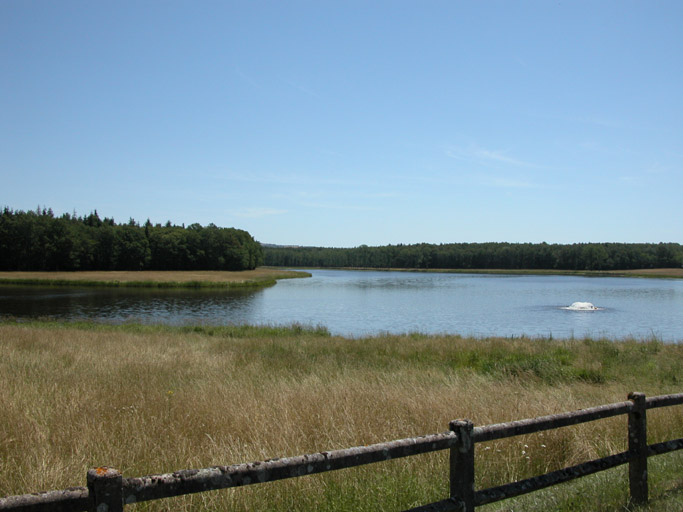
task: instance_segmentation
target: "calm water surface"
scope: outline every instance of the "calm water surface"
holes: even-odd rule
[[[582,337],[595,336],[649,338],[653,336],[669,342],[683,342],[683,280],[626,278],[593,278],[569,276],[532,276],[355,271],[312,270],[313,278],[285,280],[270,288],[244,291],[93,289],[14,287],[0,287],[0,316],[31,317],[47,316],[64,319],[92,319],[109,322],[133,321],[174,324],[200,323],[209,324],[301,324],[327,326],[333,334],[357,336],[385,333],[425,332],[469,335]],[[596,311],[574,311],[562,309],[577,301],[591,302],[600,309]]]

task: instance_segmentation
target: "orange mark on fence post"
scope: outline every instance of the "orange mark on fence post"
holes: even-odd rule
[[[93,512],[123,512],[123,481],[121,473],[116,469],[104,466],[100,466],[89,470],[87,474],[87,485],[89,493],[89,499],[90,503],[89,510]]]

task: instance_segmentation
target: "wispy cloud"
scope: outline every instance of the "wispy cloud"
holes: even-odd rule
[[[483,176],[478,179],[482,185],[493,187],[502,188],[526,189],[543,188],[541,185],[526,181],[496,176]]]
[[[605,128],[612,128],[621,129],[625,128],[632,129],[637,127],[615,120],[597,116],[582,116],[584,117],[568,118],[568,120],[577,122],[579,123],[592,125]]]
[[[663,178],[670,172],[670,167],[657,163],[652,164],[641,167],[633,174],[620,176],[619,179],[623,182],[631,184],[641,182],[656,180],[660,177]]]
[[[472,172],[464,172],[453,176],[421,176],[415,179],[429,186],[435,186],[444,189],[448,187],[458,187],[463,188],[480,186],[513,189],[547,189],[552,187],[544,183],[535,182],[529,180],[524,177],[514,177],[489,174],[484,174]]]
[[[535,165],[509,156],[499,151],[493,151],[480,148],[476,150],[475,156],[480,159],[487,160],[509,164],[517,166],[526,167],[533,166]]]
[[[275,86],[282,86],[283,84],[307,96],[318,99],[321,97],[317,92],[307,85],[298,80],[279,77],[275,77],[274,80],[269,80],[265,85],[262,79],[260,82],[251,75],[240,68],[236,67],[234,70],[235,74],[242,80],[254,88],[264,92],[267,88],[266,85]]]
[[[245,73],[239,68],[235,68],[234,70],[238,77],[239,77],[253,87],[260,90],[264,90],[265,89],[258,81],[254,79],[249,75]]]
[[[267,173],[259,174],[247,171],[243,173],[229,171],[214,174],[215,179],[230,182],[293,186],[297,187],[297,191],[286,191],[286,196],[305,194],[322,194],[324,190],[332,189],[337,193],[341,193],[341,190],[351,190],[355,196],[379,197],[392,195],[391,190],[384,177],[376,177],[368,175],[360,176],[343,172],[335,173],[342,177],[327,176],[325,171],[314,172],[303,174],[285,174]],[[397,176],[393,186],[402,181],[413,178],[414,177]]]
[[[581,124],[603,128],[618,129],[639,130],[650,129],[646,126],[642,126],[626,122],[622,120],[617,120],[597,114],[589,113],[584,115],[580,115],[559,113],[530,111],[525,111],[523,114],[533,118],[544,119],[569,123]]]
[[[323,185],[337,186],[344,185],[352,185],[357,183],[349,179],[330,178],[322,177],[322,173],[314,175],[292,174],[277,174],[273,173],[257,174],[250,172],[241,173],[231,172],[217,174],[216,177],[224,180],[249,183],[260,183],[290,185],[304,185],[308,186]]]
[[[536,69],[533,67],[529,64],[527,60],[522,58],[518,56],[517,55],[514,59],[520,66],[526,70]]]
[[[287,210],[268,208],[248,208],[232,212],[235,216],[243,218],[260,218],[269,216],[280,215],[284,214],[288,212]]]
[[[320,95],[312,89],[298,81],[290,80],[286,79],[282,79],[285,84],[298,91],[308,96],[318,99],[320,98]]]
[[[658,175],[665,174],[667,173],[669,169],[665,166],[660,164],[661,163],[656,163],[649,165],[645,170],[646,173],[652,175]]]
[[[307,203],[300,203],[301,205],[309,208],[320,209],[336,210],[353,211],[378,211],[382,209],[376,206],[372,206],[353,204],[333,202],[309,202]]]
[[[551,168],[518,158],[506,151],[484,148],[475,144],[464,147],[450,147],[446,149],[446,155],[451,158],[465,162],[494,169],[505,170],[507,175],[503,176],[499,173],[495,174],[490,173],[484,174],[470,171],[467,175],[470,183],[481,186],[512,189],[531,189],[548,188],[544,184],[531,180],[524,176],[519,176],[514,174],[524,174],[524,169],[528,170],[527,173],[536,170],[551,170]]]
[[[382,191],[378,192],[372,192],[359,194],[363,197],[373,199],[378,199],[397,198],[402,197],[405,195],[394,191]]]
[[[520,167],[540,169],[544,169],[548,167],[520,159],[510,155],[505,151],[487,149],[475,145],[471,145],[465,148],[461,147],[450,147],[446,149],[446,155],[451,158],[464,161],[473,162],[486,165],[495,164],[505,164]]]
[[[614,155],[621,156],[625,155],[640,156],[640,153],[631,147],[617,145],[609,146],[599,143],[594,140],[588,140],[579,144],[580,148],[595,152],[602,153],[608,155]]]

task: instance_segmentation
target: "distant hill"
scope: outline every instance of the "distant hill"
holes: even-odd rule
[[[272,244],[260,242],[261,246],[267,248],[301,248],[305,246],[293,245],[286,245]]]

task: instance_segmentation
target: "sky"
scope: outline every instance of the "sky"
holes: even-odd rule
[[[214,225],[244,229],[262,243],[335,247],[422,243],[491,242],[683,242],[683,1],[414,1],[396,0],[180,1],[2,0],[0,4],[0,206],[23,211],[45,206],[57,214],[97,212],[118,221]]]

